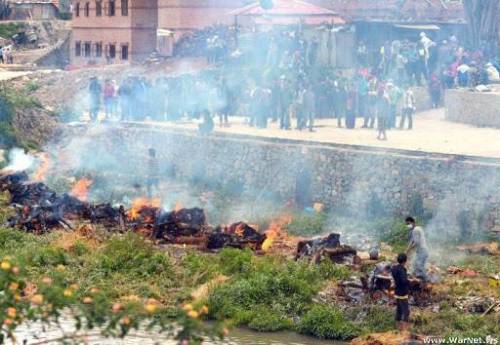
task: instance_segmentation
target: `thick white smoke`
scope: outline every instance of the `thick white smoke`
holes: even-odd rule
[[[15,148],[10,150],[8,156],[8,165],[3,169],[6,171],[23,171],[31,169],[36,163],[36,158],[28,153],[25,152],[25,150],[19,148]]]

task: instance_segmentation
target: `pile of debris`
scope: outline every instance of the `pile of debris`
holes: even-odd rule
[[[96,205],[92,205],[82,201],[68,194],[59,195],[53,190],[43,183],[39,182],[31,182],[28,175],[24,172],[17,172],[0,176],[0,191],[8,191],[10,195],[10,202],[14,207],[15,213],[7,221],[8,226],[15,227],[38,234],[46,233],[57,228],[73,228],[69,221],[77,219],[88,220],[94,223],[98,223],[102,221],[111,222],[114,224],[119,224],[119,212],[107,204]]]
[[[122,232],[133,231],[166,243],[197,245],[207,249],[214,250],[226,247],[260,249],[267,236],[260,233],[246,223],[241,222],[225,227],[220,226],[215,229],[208,224],[204,210],[199,208],[186,209],[182,208],[168,212],[164,211],[159,200],[152,200],[145,198],[139,198],[132,203],[132,208],[127,210],[122,206],[114,207],[109,204],[92,204],[68,194],[59,195],[44,183],[30,181],[28,175],[24,171],[0,175],[0,191],[9,192],[10,196],[10,203],[14,206],[15,214],[8,219],[7,225],[38,234],[43,234],[59,228],[74,229],[73,222],[89,221],[94,224],[100,224],[111,229],[117,229]]]
[[[485,315],[489,313],[493,313],[497,314],[500,313],[500,300],[496,299],[493,297],[469,296],[464,296],[456,299],[453,304],[458,310],[471,313],[481,313]]]
[[[160,199],[138,198],[133,201],[130,209],[126,210],[124,206],[114,207],[109,204],[94,204],[87,202],[87,187],[93,182],[84,178],[82,183],[77,182],[71,193],[59,195],[44,183],[31,181],[26,172],[16,172],[0,175],[0,191],[7,191],[10,195],[10,203],[14,206],[15,214],[8,219],[8,226],[15,227],[38,234],[43,234],[59,228],[74,229],[77,223],[88,222],[123,232],[131,231],[142,234],[159,242],[177,244],[195,245],[202,249],[217,250],[227,247],[238,248],[249,248],[255,251],[267,252],[273,243],[286,244],[297,260],[302,258],[318,264],[324,256],[334,262],[352,264],[357,253],[354,248],[340,243],[340,234],[332,233],[324,237],[302,240],[288,237],[283,230],[283,220],[273,221],[266,233],[262,233],[247,223],[240,222],[225,226],[212,227],[207,222],[207,218],[203,209],[197,208],[186,209],[182,207],[172,211],[164,211]]]
[[[500,251],[499,244],[496,242],[492,242],[490,243],[477,243],[459,246],[456,248],[460,251],[465,252],[469,254],[492,255],[499,255],[500,257]]]
[[[267,237],[265,234],[261,234],[255,229],[249,225],[243,222],[238,222],[226,227],[218,226],[214,232],[209,235],[208,239],[207,248],[211,250],[218,249],[225,247],[230,247],[243,249],[244,248],[250,248],[254,250],[261,250],[263,244]]]
[[[306,258],[316,263],[320,263],[322,257],[326,257],[336,263],[352,263],[357,252],[353,247],[346,245],[342,245],[340,242],[340,234],[336,233],[331,233],[325,237],[321,237],[299,241],[295,258],[295,260]]]

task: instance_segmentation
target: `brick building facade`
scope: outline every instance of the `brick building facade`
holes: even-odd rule
[[[71,64],[75,66],[98,65],[113,63],[128,63],[132,61],[142,59],[150,55],[156,48],[156,32],[158,24],[158,11],[157,0],[74,0],[72,4],[73,10],[73,25],[71,45]]]
[[[100,65],[110,63],[126,63],[146,57],[152,53],[157,48],[157,29],[170,30],[173,34],[173,39],[177,39],[189,30],[198,29],[218,23],[230,24],[235,19],[227,13],[248,3],[248,0],[72,0],[73,18],[73,31],[71,49],[71,62],[72,66]]]

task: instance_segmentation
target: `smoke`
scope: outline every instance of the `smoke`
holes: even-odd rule
[[[36,158],[22,149],[18,148],[14,148],[9,151],[8,156],[8,165],[3,169],[6,171],[14,171],[16,172],[29,170],[35,166],[36,162]]]

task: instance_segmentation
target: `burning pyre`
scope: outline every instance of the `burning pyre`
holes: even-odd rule
[[[261,249],[262,244],[266,239],[266,235],[260,233],[246,223],[241,222],[225,227],[220,226],[214,229],[208,224],[204,210],[199,208],[185,209],[178,204],[174,210],[169,212],[163,210],[160,199],[138,198],[133,201],[131,208],[127,210],[122,206],[114,207],[109,204],[92,204],[87,201],[92,180],[85,178],[78,180],[74,185],[70,193],[59,195],[44,183],[31,181],[27,173],[23,172],[16,172],[0,175],[0,191],[9,192],[10,198],[10,203],[14,206],[15,212],[7,221],[7,225],[37,234],[43,234],[59,228],[74,229],[73,221],[88,221],[94,224],[102,224],[108,228],[141,233],[156,240],[172,243],[193,244],[202,245],[208,249],[218,249],[226,247]]]
[[[9,192],[10,202],[14,207],[15,212],[7,221],[7,225],[37,234],[42,234],[57,229],[74,229],[77,222],[88,222],[102,225],[109,229],[114,229],[122,232],[133,231],[160,242],[191,245],[210,250],[216,250],[227,247],[240,248],[249,248],[255,251],[287,253],[296,253],[296,259],[304,257],[319,262],[319,257],[326,256],[335,261],[341,261],[345,255],[355,255],[356,251],[349,247],[340,245],[339,234],[331,234],[324,238],[308,240],[289,236],[284,229],[292,220],[291,216],[285,215],[271,222],[267,230],[263,234],[247,223],[239,222],[226,226],[211,227],[208,223],[204,210],[199,208],[186,209],[178,203],[173,211],[165,211],[159,198],[138,198],[133,200],[130,209],[126,210],[124,206],[114,207],[108,203],[96,204],[88,202],[89,189],[94,181],[88,178],[82,178],[75,182],[70,192],[59,195],[44,183],[31,180],[26,172],[13,172],[0,175],[0,192]],[[36,176],[42,176],[37,171]]]

